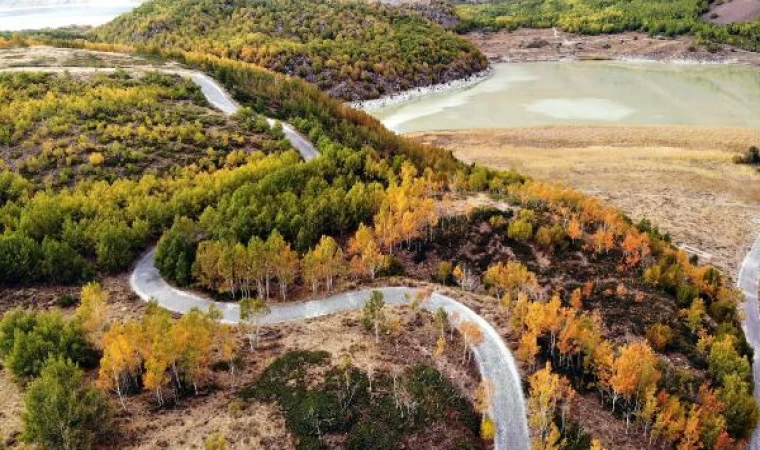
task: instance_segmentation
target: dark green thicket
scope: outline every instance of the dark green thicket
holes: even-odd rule
[[[38,312],[16,309],[6,313],[0,322],[0,358],[4,367],[10,371],[16,379],[23,381],[38,376],[50,358],[62,358],[83,366],[93,367],[97,360],[97,353],[87,339],[79,321],[64,319],[60,312]]]
[[[738,164],[744,164],[756,166],[760,166],[760,149],[756,146],[751,146],[744,154],[738,155],[734,158],[734,162]]]
[[[319,440],[322,435],[335,432],[347,434],[346,449],[394,450],[405,435],[415,432],[436,421],[453,420],[469,431],[468,448],[482,448],[478,436],[480,421],[472,407],[440,373],[431,367],[420,365],[408,370],[398,378],[395,386],[391,377],[384,375],[375,376],[370,394],[368,376],[353,366],[330,367],[330,355],[326,352],[311,352],[295,351],[280,357],[265,370],[258,382],[241,393],[243,398],[277,402],[284,410],[288,427],[298,438],[300,449],[321,449],[327,447]],[[305,378],[311,373],[326,373],[322,380],[309,380]],[[400,394],[398,403],[393,390]]]

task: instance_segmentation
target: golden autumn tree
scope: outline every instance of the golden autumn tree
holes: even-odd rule
[[[106,310],[106,303],[108,299],[108,293],[104,291],[99,283],[95,282],[87,283],[82,289],[81,296],[81,302],[76,311],[76,316],[80,321],[85,331],[93,335],[98,333],[103,329]]]
[[[295,281],[297,276],[300,265],[300,261],[298,255],[291,247],[291,245],[283,240],[283,245],[274,247],[273,250],[274,266],[273,264],[274,275],[279,283],[281,297],[284,301],[287,295],[288,289]]]
[[[666,442],[672,445],[681,437],[685,428],[686,417],[686,413],[681,402],[678,397],[669,394],[664,391],[660,391],[658,395],[658,410],[652,432],[653,437],[657,438],[661,438]]]
[[[213,342],[217,339],[214,332],[216,323],[200,310],[194,309],[182,316],[171,328],[169,332],[169,338],[173,347],[173,351],[176,356],[172,368],[179,386],[181,386],[180,371],[186,376],[197,394],[198,390],[198,383],[204,379],[209,372],[212,359]]]
[[[630,268],[639,264],[642,260],[650,254],[650,243],[648,235],[639,232],[635,230],[629,230],[626,234],[621,246],[625,265]]]
[[[386,191],[377,213],[374,218],[374,233],[380,243],[392,254],[396,246],[405,240],[408,245],[414,239],[430,235],[432,228],[437,225],[439,220],[434,200],[426,195],[430,190],[425,178],[418,178],[416,169],[412,164],[405,162],[401,169],[401,178],[400,183],[392,182]]]
[[[335,279],[343,273],[345,268],[344,264],[343,251],[332,237],[326,236],[322,236],[317,246],[306,254],[302,262],[303,274],[304,280],[307,284],[311,284],[314,292],[317,292],[320,282],[323,282],[326,290],[331,291],[334,285]]]
[[[144,342],[143,355],[145,370],[143,377],[143,387],[154,392],[160,406],[164,404],[163,390],[171,380],[168,371],[176,361],[177,355],[173,353],[174,348],[169,338],[169,332],[172,326],[171,314],[151,302],[143,320],[143,327],[145,338]]]
[[[362,223],[357,230],[353,238],[349,240],[348,249],[349,256],[352,256],[351,263],[352,272],[359,276],[369,276],[370,279],[374,280],[378,270],[383,266],[385,259],[377,242],[373,230]]]
[[[142,359],[141,355],[143,331],[139,323],[132,321],[113,324],[102,338],[103,355],[101,359],[98,374],[97,384],[101,389],[114,391],[118,396],[123,409],[127,410],[124,398],[125,389],[131,384],[135,384],[140,375]]]
[[[487,269],[483,280],[486,285],[490,286],[494,293],[498,297],[505,296],[511,299],[516,299],[518,294],[522,292],[534,298],[539,294],[540,288],[535,274],[529,270],[526,266],[516,261],[508,261],[506,264],[502,263],[498,263],[491,266]]]
[[[469,362],[469,356],[471,353],[471,349],[481,344],[484,340],[484,336],[481,328],[476,323],[468,321],[463,321],[458,325],[458,329],[463,339],[463,363]]]
[[[649,388],[656,385],[661,376],[657,366],[658,360],[656,355],[649,345],[643,342],[637,342],[622,347],[618,356],[614,361],[612,369],[613,373],[609,380],[609,384],[613,392],[613,411],[617,400],[621,397],[631,402],[635,397],[642,398]]]
[[[535,433],[532,447],[539,450],[552,450],[561,448],[563,444],[560,431],[554,421],[555,416],[562,403],[568,401],[573,395],[573,391],[566,379],[551,372],[551,364],[547,362],[546,366],[529,377],[530,395],[528,399],[529,423]]]

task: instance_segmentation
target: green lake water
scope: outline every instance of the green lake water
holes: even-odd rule
[[[496,128],[572,124],[646,124],[743,127],[760,128],[760,69],[748,66],[617,62],[553,62],[545,63],[495,64],[492,76],[475,86],[433,93],[405,102],[370,111],[388,127],[398,132],[410,132],[447,129]]]

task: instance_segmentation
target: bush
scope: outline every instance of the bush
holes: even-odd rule
[[[40,269],[41,251],[37,242],[23,234],[17,233],[12,234],[0,237],[0,283],[14,284],[19,283],[36,281],[40,276]]]
[[[138,244],[138,237],[135,231],[123,223],[105,226],[102,230],[96,247],[97,261],[99,267],[104,270],[111,273],[115,273],[125,269],[131,264]]]
[[[72,284],[82,282],[92,278],[93,272],[88,263],[67,243],[58,241],[47,236],[43,241],[42,246],[42,258],[41,269],[43,278],[47,281],[65,284]]]
[[[532,237],[533,233],[533,228],[531,223],[526,220],[520,219],[512,221],[509,225],[507,234],[509,238],[521,242],[527,242]]]
[[[735,156],[733,161],[738,164],[760,165],[760,148],[755,146],[751,146],[744,154]]]
[[[63,294],[56,298],[55,305],[60,308],[68,308],[72,307],[77,304],[78,300],[76,297],[69,294]]]
[[[658,323],[651,326],[646,329],[646,338],[654,349],[658,351],[664,350],[673,338],[673,331],[669,325]]]
[[[0,355],[6,368],[20,381],[38,376],[49,358],[63,358],[85,366],[92,366],[96,360],[95,350],[87,340],[84,332],[79,322],[75,320],[66,321],[59,312],[35,312],[16,309],[6,313],[0,323]]]
[[[452,263],[448,261],[442,261],[439,265],[433,280],[443,285],[453,285],[454,281],[453,272],[454,267]]]
[[[49,360],[42,371],[41,376],[30,384],[25,397],[25,409],[22,416],[24,426],[23,439],[35,443],[44,449],[79,450],[90,449],[109,430],[111,411],[108,399],[101,391],[85,383],[83,372],[70,361],[56,358]]]

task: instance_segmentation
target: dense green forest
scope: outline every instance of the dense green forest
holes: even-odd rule
[[[457,12],[462,21],[459,25],[460,31],[479,29],[516,29],[521,27],[538,28],[557,27],[565,31],[586,34],[612,33],[626,31],[640,31],[652,34],[676,35],[691,34],[708,42],[729,44],[753,51],[760,50],[760,20],[749,23],[736,23],[724,26],[707,23],[700,17],[708,10],[708,2],[704,0],[678,0],[665,2],[656,0],[594,0],[579,2],[568,0],[543,1],[539,0],[497,1],[480,4],[462,4],[457,6]]]
[[[338,235],[350,232],[361,222],[367,222],[379,207],[377,192],[399,177],[404,160],[414,162],[420,169],[435,168],[438,177],[445,179],[471,170],[454,160],[450,153],[411,143],[394,135],[364,114],[342,106],[303,81],[281,79],[272,73],[246,64],[202,56],[179,54],[190,64],[204,68],[231,86],[239,101],[261,112],[279,111],[279,115],[292,119],[318,146],[325,156],[301,165],[295,152],[266,156],[261,152],[254,152],[233,165],[190,165],[180,170],[151,174],[149,169],[133,179],[99,180],[98,171],[88,172],[78,183],[63,189],[44,189],[25,175],[7,169],[0,174],[0,283],[32,283],[38,280],[68,283],[80,281],[91,276],[93,268],[106,272],[117,272],[129,267],[137,253],[173,223],[175,216],[182,216],[208,224],[209,235],[222,239],[233,239],[245,242],[255,236],[266,238],[275,228],[302,253],[325,235]],[[81,116],[81,127],[96,128],[102,117]],[[521,179],[513,174],[500,176],[486,172],[497,184]],[[37,77],[15,79],[33,92]],[[247,116],[256,124],[255,115],[249,110]],[[244,113],[238,120],[246,121]]]
[[[92,38],[98,41],[193,51],[254,63],[281,73],[303,78],[338,98],[353,100],[372,98],[410,88],[448,81],[483,70],[488,63],[476,48],[465,40],[416,14],[392,7],[362,1],[256,0],[212,1],[154,0],[94,31]]]
[[[272,131],[263,119],[250,114],[230,119],[210,108],[196,84],[177,76],[154,73],[133,76],[123,71],[110,74],[73,75],[69,73],[57,75],[31,72],[0,74],[0,165],[20,173],[38,185],[57,186],[73,185],[78,180],[114,180],[125,177],[136,178],[147,173],[163,173],[194,164],[206,168],[240,165],[255,151],[269,153],[289,148],[289,144]]]

